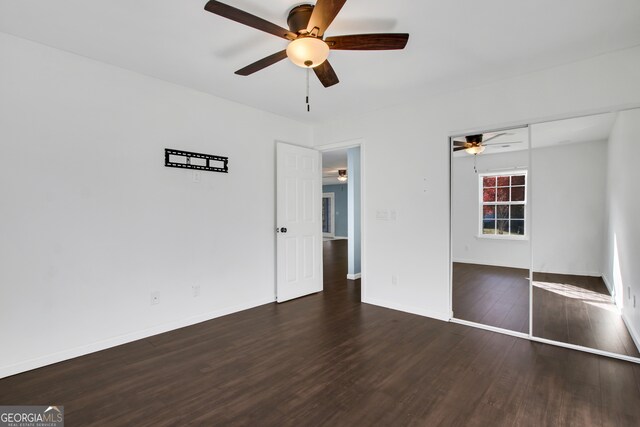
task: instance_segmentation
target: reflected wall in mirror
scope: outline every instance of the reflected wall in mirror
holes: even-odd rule
[[[625,111],[531,125],[532,173],[535,177],[531,190],[533,207],[532,240],[533,301],[532,306],[532,334],[537,337],[639,358],[637,333],[640,329],[640,307],[634,307],[636,295],[640,296],[640,150],[640,110]]]
[[[529,142],[528,127],[477,135],[468,135],[451,139],[451,185],[452,301],[454,318],[523,333],[529,334],[529,271],[530,261],[529,226],[530,210],[527,199],[528,189]]]

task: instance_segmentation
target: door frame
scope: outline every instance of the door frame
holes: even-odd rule
[[[322,193],[322,201],[326,198],[330,199],[329,217],[330,223],[330,230],[327,234],[323,231],[323,237],[335,238],[335,193]]]
[[[365,216],[366,198],[366,188],[365,141],[363,137],[349,140],[317,146],[313,147],[322,153],[339,149],[352,148],[360,147],[360,224],[361,228],[360,237],[361,275],[361,302],[367,303],[366,270],[366,241],[367,229]]]

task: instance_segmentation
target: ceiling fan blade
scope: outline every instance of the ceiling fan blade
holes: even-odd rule
[[[394,50],[403,49],[406,45],[409,38],[409,34],[403,33],[384,33],[382,34],[366,34],[348,35],[329,37],[325,39],[330,48],[334,50]]]
[[[507,141],[503,142],[497,141],[496,142],[488,143],[482,143],[482,145],[488,145],[486,146],[497,145],[508,145],[522,143],[525,141]]]
[[[484,144],[491,140],[501,136],[507,134],[506,132],[502,132],[492,136],[493,137],[487,138],[488,139],[482,141],[483,145]]]
[[[453,150],[455,152],[462,150],[464,150],[467,148],[465,147],[454,147]]]
[[[454,140],[453,143],[453,145],[458,147],[465,146],[467,144],[466,141],[462,141]]]
[[[334,70],[327,59],[322,64],[314,68],[313,69],[316,75],[325,88],[332,86],[340,82]]]
[[[277,36],[289,40],[296,39],[297,35],[288,30],[270,22],[241,10],[214,0],[210,0],[205,6],[205,10],[234,21],[248,26]]]
[[[318,28],[318,37],[322,37],[324,33],[336,16],[346,2],[346,0],[318,0],[316,3],[307,26],[307,32],[312,33],[314,28]]]
[[[241,69],[236,71],[235,74],[247,76],[261,70],[282,60],[287,58],[286,50],[283,50],[255,62]]]

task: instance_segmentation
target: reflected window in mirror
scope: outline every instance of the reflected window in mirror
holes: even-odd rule
[[[479,220],[479,237],[508,238],[524,238],[526,234],[526,181],[527,173],[524,169],[497,174],[492,173],[479,174],[480,201]]]

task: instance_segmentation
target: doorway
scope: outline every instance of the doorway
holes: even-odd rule
[[[277,302],[283,302],[326,290],[328,281],[344,290],[348,286],[347,293],[360,301],[364,299],[364,287],[361,281],[364,257],[363,248],[362,181],[363,171],[361,158],[365,150],[360,139],[355,142],[334,144],[315,148],[298,146],[278,141],[276,145],[276,280],[275,293]],[[334,191],[333,198],[329,196],[323,205],[326,193],[323,189],[323,154],[336,156],[338,151],[346,152],[346,168],[343,157],[338,168],[327,163],[324,168],[338,172],[332,177],[343,185],[339,192],[347,197],[342,208]],[[336,265],[327,281],[324,275],[328,264]],[[323,228],[328,236],[324,237]],[[333,225],[329,220],[333,216]]]
[[[322,156],[323,186],[323,216],[329,217],[327,222],[323,221],[323,266],[325,278],[324,282],[325,290],[334,286],[357,287],[360,292],[362,270],[361,242],[362,238],[361,201],[361,144],[353,144],[321,148]]]

